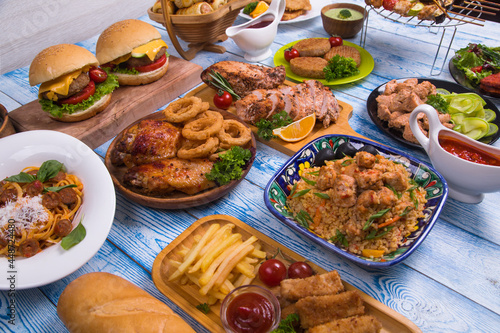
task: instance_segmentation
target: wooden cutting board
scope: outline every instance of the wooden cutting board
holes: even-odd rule
[[[308,143],[321,136],[329,134],[333,134],[348,135],[373,141],[373,140],[363,136],[354,131],[350,126],[348,122],[352,115],[353,107],[349,104],[340,100],[338,100],[339,105],[341,108],[340,116],[335,123],[326,128],[318,121],[315,127],[310,135],[301,141],[290,143],[291,142],[286,142],[278,138],[267,141],[260,138],[257,134],[257,127],[250,125],[251,128],[257,140],[271,147],[288,155],[292,156],[299,150]],[[215,90],[204,84],[190,92],[187,96],[196,96],[210,103],[210,109],[217,110],[213,102],[213,97],[215,93]],[[235,114],[236,114],[236,110],[233,105],[227,110]],[[294,85],[296,84],[290,81],[285,81],[285,85]]]
[[[168,71],[160,80],[146,85],[138,86],[127,86],[119,87],[113,92],[111,102],[105,110],[92,118],[80,122],[68,123],[60,122],[52,119],[42,110],[37,99],[8,113],[18,132],[33,130],[55,130],[71,135],[82,141],[94,149],[115,136],[131,123],[153,112],[201,82],[200,75],[203,69],[200,65],[170,55]]]

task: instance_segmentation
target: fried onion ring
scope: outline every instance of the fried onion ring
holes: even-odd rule
[[[184,122],[194,117],[200,113],[208,110],[209,105],[207,102],[203,102],[200,98],[193,96],[179,99],[169,104],[163,111],[163,113],[167,121],[171,122],[176,123]]]
[[[208,116],[202,116],[198,119],[187,123],[182,130],[182,135],[186,138],[192,140],[205,140],[212,136],[216,135],[222,128],[224,120],[223,116],[219,112],[213,111],[207,111],[204,113]]]
[[[177,157],[182,159],[186,159],[201,158],[209,156],[215,152],[218,148],[219,144],[219,140],[216,136],[208,138],[209,139],[205,141],[201,140],[185,140],[183,144],[177,153]]]
[[[232,119],[224,120],[222,128],[217,135],[220,141],[221,148],[228,149],[233,146],[243,146],[251,140],[251,130],[246,126],[242,123],[236,120]]]

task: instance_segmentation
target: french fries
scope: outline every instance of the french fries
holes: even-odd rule
[[[258,264],[266,257],[266,253],[261,250],[261,246],[254,235],[243,241],[241,234],[233,232],[234,224],[229,223],[222,226],[214,222],[204,234],[193,237],[194,243],[190,249],[183,245],[177,255],[183,259],[170,259],[170,265],[176,269],[167,280],[172,281],[177,281],[182,284],[191,283],[199,287],[200,296],[206,296],[208,304],[214,304],[217,300],[221,300],[231,291],[235,288],[245,284],[250,284],[258,271]]]

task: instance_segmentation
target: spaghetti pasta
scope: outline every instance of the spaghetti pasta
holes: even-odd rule
[[[83,185],[77,176],[66,172],[62,163],[52,160],[44,162],[40,167],[28,167],[24,169],[17,175],[6,178],[0,182],[0,255],[30,257],[52,245],[58,243],[72,231],[74,219],[82,204],[83,194]]]

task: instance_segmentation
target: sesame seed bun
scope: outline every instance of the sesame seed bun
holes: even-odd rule
[[[47,48],[40,52],[33,60],[29,69],[29,83],[32,86],[49,81],[82,68],[88,65],[93,66],[98,66],[98,61],[96,58],[91,52],[84,48],[73,44],[58,44]]]

